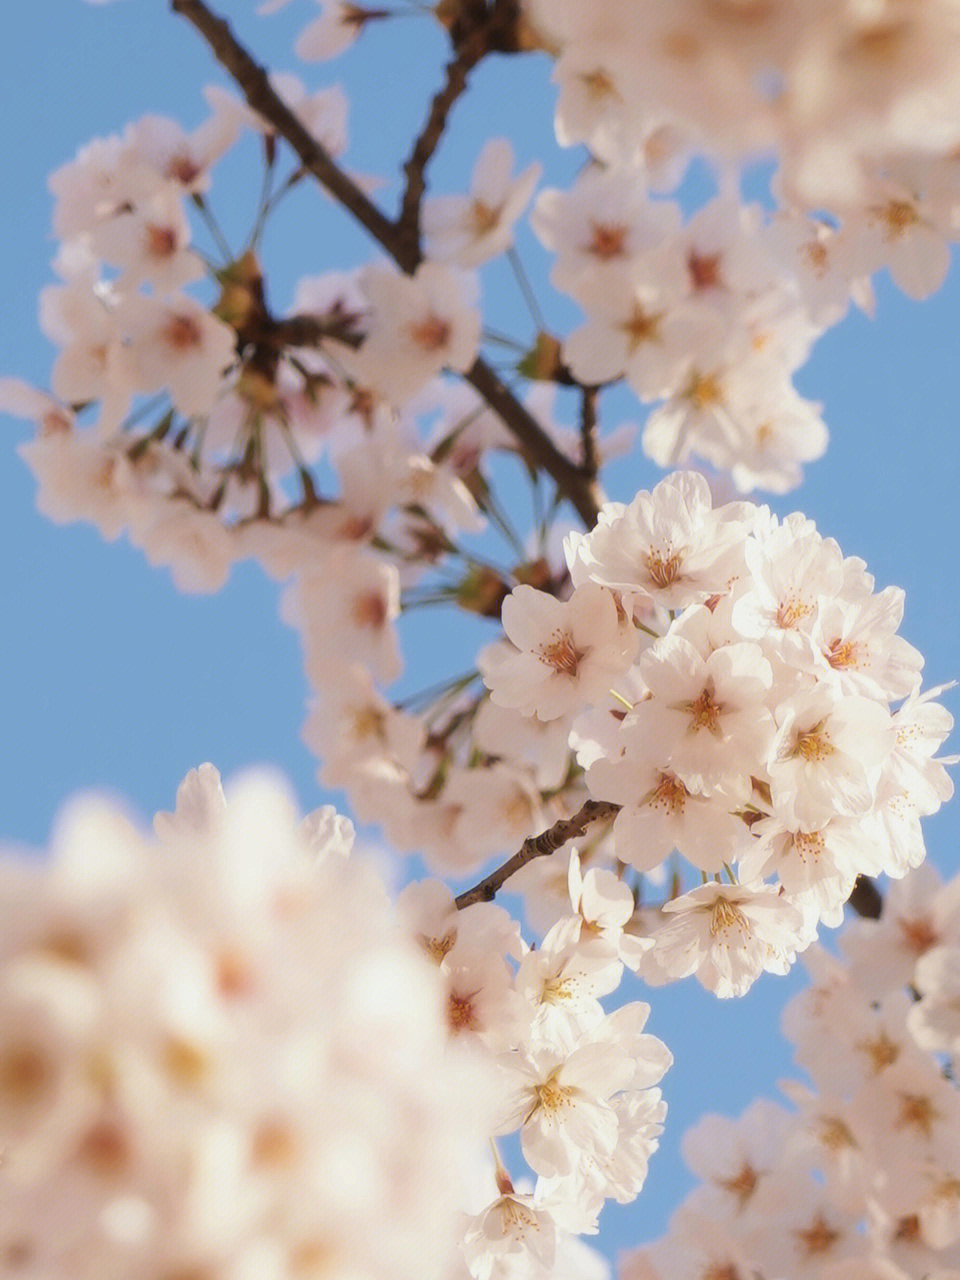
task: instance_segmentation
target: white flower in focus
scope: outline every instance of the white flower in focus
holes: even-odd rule
[[[504,1110],[496,1132],[508,1133],[521,1126],[521,1141],[525,1158],[536,1172],[548,1177],[572,1173],[583,1158],[599,1158],[613,1153],[618,1141],[618,1118],[612,1104],[613,1097],[630,1085],[636,1066],[621,1047],[611,1042],[589,1041],[571,1049],[543,1048],[526,1052],[520,1061],[505,1068],[514,1084],[504,1098]]]
[[[586,780],[593,797],[622,805],[614,824],[614,843],[618,859],[644,872],[653,871],[675,849],[697,867],[708,872],[719,872],[725,863],[736,861],[749,838],[746,826],[724,799],[692,792],[666,764],[661,765],[648,759],[634,760],[628,751],[619,760],[601,759],[590,765]]]
[[[628,714],[621,729],[631,756],[664,762],[690,792],[709,795],[719,792],[734,804],[748,799],[752,788],[751,780],[762,766],[776,730],[766,702],[772,683],[772,671],[759,646],[751,643],[728,644],[716,649],[705,658],[690,641],[671,632],[644,653],[639,662],[639,675],[653,696],[638,703]]]
[[[811,831],[835,816],[854,817],[867,813],[873,807],[881,768],[893,750],[894,738],[890,714],[884,706],[867,698],[838,696],[829,686],[820,685],[777,706],[778,731],[770,749],[768,767],[773,808],[788,824],[794,822]]]
[[[738,872],[748,882],[763,880],[772,875],[790,896],[814,907],[818,917],[831,927],[840,926],[843,916],[843,908],[859,874],[878,874],[880,870],[870,839],[859,819],[833,818],[818,829],[806,830],[801,827],[785,827],[775,819],[760,819],[751,826],[751,835],[755,837],[739,858]]]
[[[504,631],[515,648],[515,653],[491,646],[480,653],[480,670],[495,703],[546,720],[556,719],[601,698],[627,668],[638,647],[637,635],[629,621],[621,620],[613,594],[589,582],[577,588],[566,603],[524,584],[514,589],[504,601],[502,615]]]
[[[774,887],[708,883],[666,903],[662,909],[671,919],[657,932],[652,957],[671,980],[694,974],[702,985],[722,998],[744,994],[762,971],[787,973],[797,951],[803,949],[811,939],[800,910]]]
[[[620,592],[635,594],[667,609],[679,609],[708,599],[726,586],[727,579],[742,568],[743,548],[750,525],[750,508],[745,504],[732,504],[715,510],[707,479],[695,472],[681,472],[665,477],[651,492],[641,491],[627,507],[612,502],[605,505],[593,530],[585,536],[568,538],[564,548],[573,581],[578,585],[588,579]]]
[[[614,872],[602,867],[590,867],[584,875],[578,852],[574,849],[571,854],[568,875],[568,885],[572,908],[582,919],[582,936],[602,938],[615,948],[621,962],[629,968],[636,970],[644,953],[653,945],[651,939],[638,937],[625,931],[625,927],[634,914],[635,902],[632,891]]]

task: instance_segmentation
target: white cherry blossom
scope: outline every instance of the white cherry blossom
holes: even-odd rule
[[[613,595],[590,582],[577,588],[566,603],[526,585],[516,587],[503,604],[503,626],[516,652],[488,649],[480,656],[481,669],[494,702],[546,720],[556,719],[600,697],[628,667],[639,643],[633,628],[620,617]]]
[[[465,268],[476,267],[508,250],[513,242],[513,227],[529,200],[541,173],[541,166],[535,162],[513,178],[514,152],[508,139],[489,139],[481,151],[473,170],[469,196],[432,197],[424,202],[422,221],[427,257]]]

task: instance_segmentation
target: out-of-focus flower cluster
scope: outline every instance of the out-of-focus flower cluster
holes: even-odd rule
[[[147,839],[114,807],[94,798],[74,806],[59,826],[50,863],[4,855],[0,865],[0,1268],[4,1276],[96,1280],[114,1277],[291,1280],[307,1277],[443,1277],[451,1268],[467,1174],[490,1129],[493,1083],[469,1053],[448,1044],[441,984],[400,925],[379,881],[350,857],[352,825],[325,808],[301,821],[285,788],[269,777],[248,779],[225,800],[215,769],[205,766],[189,775],[179,790],[176,813],[156,816],[156,839]]]
[[[677,1280],[698,1275],[740,1280],[953,1280],[960,1276],[960,1095],[956,1082],[960,1040],[957,1000],[960,953],[960,876],[945,884],[928,864],[891,887],[878,920],[854,920],[839,937],[842,960],[815,948],[805,958],[813,984],[787,1005],[782,1026],[810,1083],[790,1081],[781,1085],[793,1109],[757,1100],[736,1121],[709,1114],[684,1136],[684,1155],[700,1183],[677,1210],[663,1239],[621,1258],[619,1280]]]
[[[607,504],[590,534],[569,534],[565,546],[574,591],[566,601],[521,584],[502,606],[506,638],[481,653],[480,664],[494,704],[568,727],[591,796],[621,805],[613,826],[613,851],[619,862],[647,874],[675,852],[700,871],[705,884],[664,904],[644,976],[658,982],[694,973],[722,996],[742,993],[762,969],[783,972],[815,935],[819,921],[836,926],[858,875],[901,877],[925,857],[919,821],[951,795],[952,784],[935,754],[953,724],[948,712],[918,690],[922,657],[897,634],[904,596],[896,587],[877,592],[862,560],[848,557],[799,513],[780,521],[765,508],[738,501],[714,508],[707,483],[696,473],[678,473],[626,504]]]
[[[656,1085],[672,1060],[663,1043],[643,1031],[649,1006],[634,1002],[606,1015],[599,1000],[618,986],[625,962],[635,969],[644,944],[622,933],[633,907],[632,894],[610,873],[571,866],[568,914],[532,952],[505,910],[482,902],[459,912],[448,889],[434,880],[406,887],[395,910],[373,872],[350,854],[354,830],[329,807],[300,820],[287,790],[271,777],[248,777],[225,796],[216,770],[205,764],[180,785],[175,813],[157,815],[150,841],[114,807],[93,798],[75,805],[60,824],[50,863],[5,856],[0,864],[0,1254],[5,1276],[178,1278],[424,1277],[505,1280],[558,1274],[593,1280],[600,1260],[574,1237],[595,1230],[604,1199],[633,1200],[642,1186],[667,1110]],[[518,1131],[536,1186],[489,1161],[488,1139]]]

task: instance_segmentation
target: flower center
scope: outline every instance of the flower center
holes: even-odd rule
[[[826,721],[822,720],[808,730],[798,732],[795,739],[793,748],[790,754],[791,758],[800,758],[807,762],[818,763],[834,754],[836,749],[825,732]]]
[[[414,341],[426,351],[433,352],[440,350],[447,345],[450,337],[451,329],[449,322],[438,316],[431,314],[424,319],[411,325],[409,331]]]
[[[840,1237],[840,1233],[829,1226],[822,1215],[818,1215],[807,1229],[794,1230],[793,1234],[802,1244],[808,1255],[827,1252]]]
[[[427,954],[436,964],[440,964],[455,944],[457,933],[455,929],[440,937],[427,937],[421,934],[418,940]]]
[[[557,1111],[568,1105],[570,1090],[558,1084],[555,1074],[537,1087],[538,1106],[547,1111]]]
[[[474,199],[471,205],[470,212],[472,228],[476,235],[480,236],[488,233],[497,227],[500,219],[500,209],[491,207],[478,199]]]
[[[900,1113],[895,1124],[896,1128],[912,1127],[921,1131],[925,1136],[929,1137],[932,1131],[933,1122],[938,1114],[928,1097],[924,1095],[919,1095],[900,1093],[901,1107]]]
[[[710,929],[711,935],[715,937],[719,934],[727,932],[731,928],[739,929],[744,934],[749,933],[749,925],[745,916],[738,906],[721,896],[716,899],[712,906]]]
[[[716,735],[720,733],[720,717],[724,709],[723,705],[715,701],[712,689],[707,686],[695,700],[682,704],[682,709],[690,715],[689,731],[695,733],[701,729],[705,729],[712,734]]]
[[[722,285],[721,263],[722,259],[722,254],[703,255],[698,254],[695,250],[691,250],[687,257],[686,265],[691,284],[695,292]]]
[[[805,862],[809,856],[815,861],[822,855],[824,848],[824,840],[821,832],[805,832],[799,831],[794,833],[793,840],[794,846],[800,859]]]
[[[684,397],[690,401],[696,408],[701,410],[723,402],[722,386],[717,376],[712,374],[701,374],[695,371],[692,376],[684,392]]]
[[[189,153],[184,152],[171,157],[166,166],[166,176],[186,186],[192,184],[201,173],[201,167]]]
[[[742,1209],[754,1192],[758,1179],[757,1173],[749,1163],[745,1163],[735,1178],[715,1180],[725,1190],[736,1196]]]
[[[793,629],[797,623],[810,614],[813,610],[813,606],[808,603],[795,599],[788,599],[779,604],[775,619],[776,625],[782,629]]]
[[[177,238],[176,231],[171,227],[152,224],[147,224],[145,231],[146,246],[148,255],[153,258],[160,259],[172,256],[177,247]]]
[[[910,1214],[900,1218],[897,1222],[892,1239],[909,1242],[916,1241],[920,1236],[920,1224],[918,1215]]]
[[[588,251],[592,256],[605,260],[623,256],[625,252],[624,247],[627,235],[627,227],[616,224],[591,223],[591,229],[592,235]]]
[[[454,1033],[466,1030],[476,1030],[479,1025],[476,1015],[472,996],[464,996],[451,992],[448,1001],[447,1017],[448,1025]]]
[[[50,1064],[45,1054],[39,1049],[30,1045],[14,1046],[0,1061],[0,1098],[4,1098],[16,1105],[30,1105],[42,1095],[52,1075]]]
[[[828,251],[825,245],[819,239],[805,243],[803,250],[808,264],[817,276],[821,276],[825,273],[828,265]]]
[[[670,586],[678,579],[683,558],[682,553],[678,552],[665,558],[659,552],[651,551],[646,555],[646,565],[649,576],[656,586],[663,588]]]
[[[386,619],[387,610],[385,601],[379,593],[373,592],[367,592],[355,598],[351,612],[353,619],[357,626],[375,629],[382,627]]]
[[[678,816],[683,813],[686,799],[689,793],[683,783],[670,774],[661,773],[656,787],[643,798],[641,804],[664,809],[674,816]]]
[[[849,1128],[840,1117],[823,1117],[820,1127],[820,1139],[825,1146],[833,1151],[846,1147],[853,1147],[857,1145]]]
[[[603,68],[598,67],[589,72],[580,73],[578,78],[583,85],[587,95],[595,101],[610,97],[619,97],[612,80]]]
[[[872,208],[871,212],[875,218],[883,223],[884,233],[884,239],[889,242],[900,238],[911,227],[920,222],[919,215],[913,203],[903,200],[891,200],[885,206]]]
[[[922,918],[908,919],[898,918],[897,924],[902,936],[904,945],[917,955],[923,954],[939,941],[939,935],[928,919]]]
[[[184,352],[202,345],[202,331],[198,322],[194,317],[186,314],[171,314],[168,319],[162,331],[162,337],[169,347],[176,351]]]
[[[576,648],[569,633],[565,632],[557,632],[549,644],[542,646],[539,652],[540,660],[559,674],[573,677],[577,676],[580,663],[586,652]]]
[[[888,1038],[885,1032],[881,1032],[875,1039],[857,1042],[854,1047],[866,1053],[870,1059],[875,1074],[896,1062],[900,1054],[900,1046]]]
[[[634,351],[645,342],[656,342],[660,340],[659,326],[663,313],[646,312],[639,303],[635,303],[631,316],[619,327],[627,335],[631,347]]]
[[[852,642],[844,642],[839,638],[833,640],[824,652],[827,662],[834,669],[841,670],[858,666],[857,645]]]

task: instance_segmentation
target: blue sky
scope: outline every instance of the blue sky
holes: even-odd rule
[[[178,595],[165,572],[152,570],[124,541],[106,545],[89,525],[56,526],[35,514],[33,479],[14,451],[30,435],[26,424],[4,420],[0,469],[0,586],[5,604],[0,632],[0,705],[3,709],[0,835],[18,843],[43,844],[60,803],[78,788],[110,788],[146,815],[171,804],[177,782],[191,766],[210,759],[225,773],[266,760],[289,774],[306,809],[326,799],[314,780],[315,763],[298,739],[306,692],[296,636],[277,619],[277,588],[250,565],[239,566],[225,590],[212,598]],[[822,340],[797,380],[802,392],[823,403],[832,443],[798,491],[772,504],[783,513],[800,507],[848,553],[863,556],[880,585],[898,584],[908,593],[903,634],[925,654],[928,685],[960,677],[960,273],[955,266],[944,290],[924,304],[911,303],[881,278],[875,321],[856,313]],[[0,88],[5,199],[0,214],[5,245],[1,371],[45,385],[53,352],[36,326],[36,294],[51,278],[47,175],[93,135],[110,133],[148,111],[173,115],[189,126],[203,118],[202,85],[222,81],[198,37],[161,4],[124,0],[102,8],[71,0],[6,5]],[[687,1184],[676,1152],[681,1131],[704,1110],[737,1111],[789,1071],[789,1056],[776,1031],[778,1010],[803,979],[764,978],[743,1000],[719,1002],[693,985],[651,993],[651,1030],[665,1039],[678,1059],[664,1086],[671,1108],[666,1136],[641,1199],[627,1209],[607,1208],[601,1240],[611,1250],[656,1234]],[[250,0],[221,0],[220,7],[271,66],[297,71],[313,89],[342,80],[351,98],[350,166],[393,178],[439,79],[444,52],[442,33],[427,20],[387,23],[337,64],[297,65],[291,42],[315,8],[300,0],[273,19],[256,18]],[[511,136],[521,162],[542,158],[548,182],[563,184],[574,175],[582,157],[557,151],[552,136],[552,96],[546,59],[500,59],[479,73],[432,171],[438,190],[462,190],[485,137]],[[368,260],[377,252],[317,191],[304,189],[292,196],[267,238],[264,254],[276,306],[288,304],[297,277]],[[214,183],[214,202],[230,235],[241,236],[255,192],[240,187],[242,156]],[[948,873],[960,866],[960,806],[950,806],[925,826],[931,857]],[[488,293],[521,337],[533,331],[509,278],[493,270]],[[638,457],[605,476],[611,497],[626,498],[660,474]],[[544,260],[527,237],[521,243],[551,316],[560,325],[573,314],[542,285]],[[418,661],[427,673],[433,660],[424,626]],[[392,180],[379,195],[389,205],[397,192]]]

